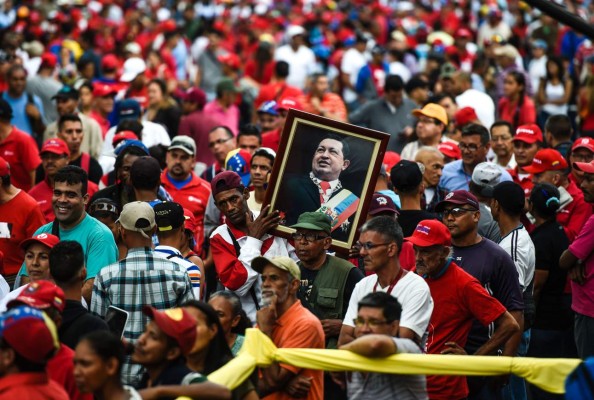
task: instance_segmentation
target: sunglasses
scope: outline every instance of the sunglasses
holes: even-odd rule
[[[92,213],[96,211],[105,211],[113,213],[119,216],[119,212],[116,206],[112,204],[108,203],[95,203],[91,205],[89,209],[89,213]]]

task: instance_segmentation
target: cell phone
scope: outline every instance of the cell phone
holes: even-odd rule
[[[114,306],[109,306],[105,316],[105,320],[111,332],[121,338],[123,337],[124,330],[129,318],[129,313],[124,310]]]

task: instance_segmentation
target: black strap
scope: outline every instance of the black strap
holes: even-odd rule
[[[241,248],[237,240],[228,226],[227,225],[227,229],[233,243],[236,252],[236,256],[239,257]],[[252,298],[256,307],[256,310],[260,310],[260,306],[258,302],[254,287],[253,285],[252,285],[249,290],[250,295]]]
[[[176,258],[183,258],[176,254],[171,254],[167,256],[166,259],[171,260],[169,259]]]
[[[51,229],[52,235],[56,236],[56,237],[60,238],[59,229],[59,224],[55,219],[52,223],[52,225]]]

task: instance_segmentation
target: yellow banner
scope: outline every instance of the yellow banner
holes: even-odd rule
[[[208,380],[225,386],[232,390],[241,384],[253,371],[256,367],[265,367],[274,362],[289,364],[303,368],[330,371],[356,371],[384,373],[434,375],[491,376],[511,373],[520,377],[546,391],[561,394],[565,392],[564,383],[567,376],[582,362],[578,359],[555,359],[516,357],[441,355],[400,354],[381,359],[369,359],[344,350],[298,349],[278,349],[269,338],[257,329],[250,328],[246,332],[246,337],[242,348],[237,357],[223,367],[208,376]]]

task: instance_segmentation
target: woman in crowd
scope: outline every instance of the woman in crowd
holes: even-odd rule
[[[548,116],[560,114],[566,115],[568,110],[568,105],[572,92],[572,81],[566,75],[562,60],[558,57],[549,57],[546,63],[546,74],[545,78],[541,79],[538,89],[537,98],[538,102],[541,107],[538,118],[539,125],[544,126]]]
[[[98,399],[123,400],[138,400],[142,399],[136,390],[131,387],[122,385],[120,376],[125,354],[124,346],[121,340],[112,333],[103,331],[97,331],[83,337],[76,347],[74,359],[74,376],[78,389],[84,393],[92,393]]]
[[[580,118],[581,135],[583,136],[594,137],[594,74],[589,74],[585,81],[585,83],[580,89],[577,98],[578,113]]]
[[[526,93],[526,82],[524,73],[519,71],[511,71],[504,77],[504,96],[499,100],[498,107],[500,119],[504,120],[512,124],[516,128],[521,125],[533,123],[536,123],[536,109],[533,101]]]
[[[573,338],[573,314],[571,310],[571,294],[565,292],[567,277],[567,271],[560,269],[558,262],[561,255],[568,247],[569,243],[563,228],[556,220],[556,214],[560,204],[560,193],[556,187],[547,183],[534,185],[529,200],[532,214],[536,221],[531,237],[535,247],[536,261],[536,268],[534,278],[534,300],[536,304],[536,313],[534,323],[532,328],[528,356],[535,357],[571,358],[578,357]],[[564,396],[554,395],[532,386],[532,399],[560,399]]]
[[[148,107],[143,119],[163,125],[166,129],[170,137],[177,135],[181,114],[181,110],[175,101],[169,95],[167,89],[167,85],[165,81],[161,79],[152,79],[147,86],[148,94]]]
[[[213,294],[210,298],[208,304],[212,306],[218,315],[227,343],[233,355],[236,356],[243,344],[245,331],[247,328],[251,327],[251,323],[242,308],[239,297],[233,292],[229,291],[220,291]]]

